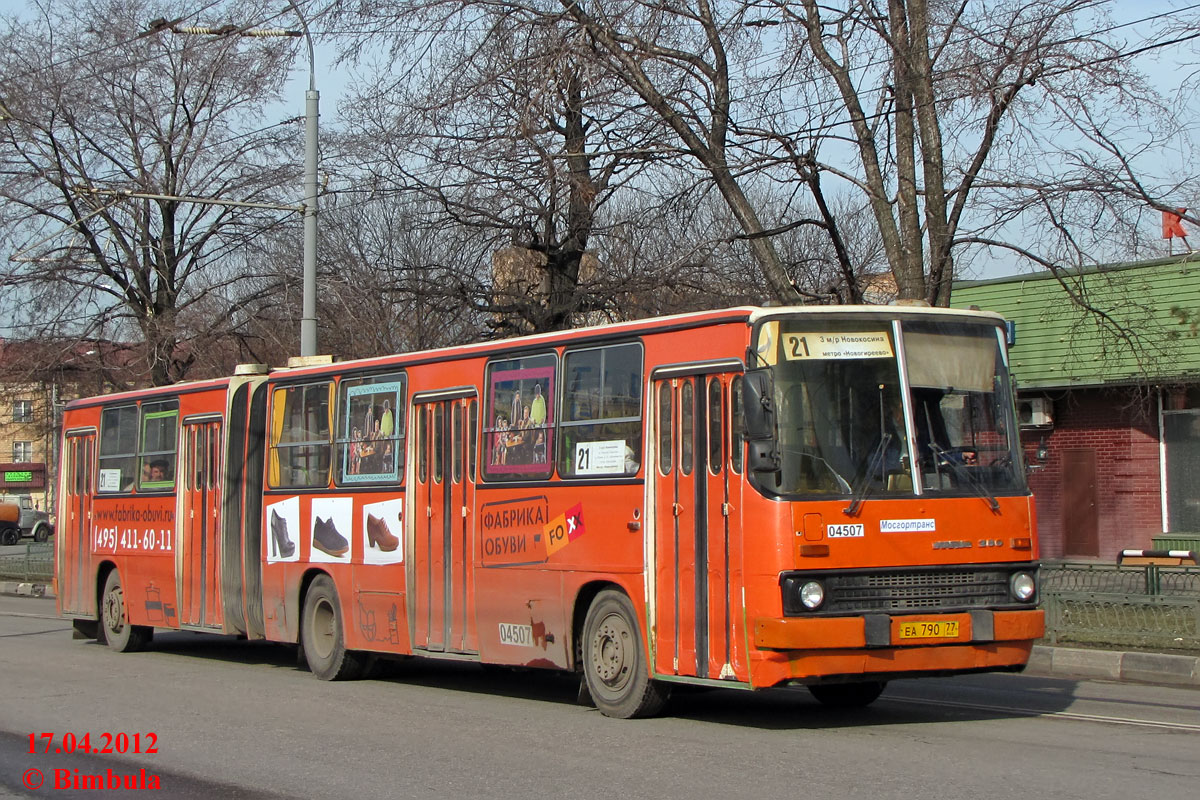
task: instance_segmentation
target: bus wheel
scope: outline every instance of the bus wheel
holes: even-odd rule
[[[875,701],[881,694],[886,686],[886,681],[869,681],[863,682],[841,684],[811,685],[807,687],[812,695],[823,705],[835,708],[853,708],[864,707]]]
[[[610,589],[598,594],[590,607],[584,625],[582,641],[584,675],[588,689],[597,708],[607,716],[621,718],[652,716],[661,710],[669,695],[668,689],[651,679],[632,604],[626,594]]]
[[[0,531],[0,544],[5,545],[15,545],[19,543],[20,535],[18,528],[8,527]]]
[[[122,586],[118,571],[114,569],[109,574],[106,581],[101,603],[101,622],[105,640],[109,647],[119,652],[131,652],[143,649],[152,637],[153,629],[146,626],[130,625],[127,620]]]
[[[363,674],[364,659],[361,654],[346,649],[340,607],[335,587],[331,578],[326,575],[320,575],[314,579],[306,594],[302,619],[301,640],[306,661],[312,673],[322,680],[351,680],[359,677]]]

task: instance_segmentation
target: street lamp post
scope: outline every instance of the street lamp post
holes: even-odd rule
[[[304,203],[303,222],[304,226],[302,311],[300,352],[301,356],[314,356],[317,352],[316,283],[317,218],[318,202],[317,185],[319,96],[315,83],[315,51],[305,16],[293,0],[286,0],[299,17],[308,49],[309,59],[309,86],[306,92]]]
[[[315,82],[315,49],[305,16],[294,0],[287,0],[288,4],[300,20],[302,31],[251,29],[239,29],[233,26],[216,29],[201,27],[181,27],[177,25],[178,20],[170,22],[163,18],[150,23],[146,34],[169,27],[174,33],[218,35],[235,34],[254,37],[285,36],[304,36],[308,51],[309,83],[306,94],[303,224],[303,262],[302,313],[300,335],[300,356],[313,356],[317,354],[316,286],[318,193],[317,188],[319,97]]]

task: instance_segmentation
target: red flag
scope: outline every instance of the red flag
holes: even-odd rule
[[[1167,211],[1162,211],[1162,238],[1169,239],[1176,237],[1186,239],[1187,234],[1181,223],[1181,215],[1186,213],[1187,208],[1177,208],[1175,213]]]

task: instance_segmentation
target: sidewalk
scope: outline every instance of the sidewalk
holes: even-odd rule
[[[1200,657],[1136,651],[1119,651],[1035,645],[1025,675],[1044,677],[1088,679],[1200,687]],[[53,587],[47,584],[0,581],[0,595],[54,598]]]
[[[1200,657],[1138,651],[1119,651],[1035,645],[1025,674],[1037,676],[1104,680],[1200,687]]]
[[[0,581],[0,595],[17,596],[27,596],[49,598],[55,598],[52,586],[48,584],[12,581]]]

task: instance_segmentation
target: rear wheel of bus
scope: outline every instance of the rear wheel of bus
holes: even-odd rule
[[[101,600],[101,629],[104,640],[109,647],[119,652],[132,652],[142,649],[152,639],[153,629],[149,627],[129,624],[127,617],[122,583],[118,571],[114,568],[108,575]]]
[[[854,683],[838,684],[814,685],[807,686],[810,692],[822,705],[835,708],[853,708],[864,707],[875,701],[881,694],[886,686],[886,681],[867,681]]]
[[[632,603],[626,595],[616,590],[609,589],[599,593],[592,603],[584,623],[582,643],[583,668],[588,690],[597,708],[607,716],[619,718],[645,717],[657,714],[664,706],[669,694],[666,687],[650,679],[647,660]]]
[[[302,619],[301,642],[306,661],[312,673],[322,680],[349,680],[362,676],[365,660],[363,655],[345,648],[344,627],[337,593],[332,579],[326,575],[319,575],[312,582],[305,597]]]

